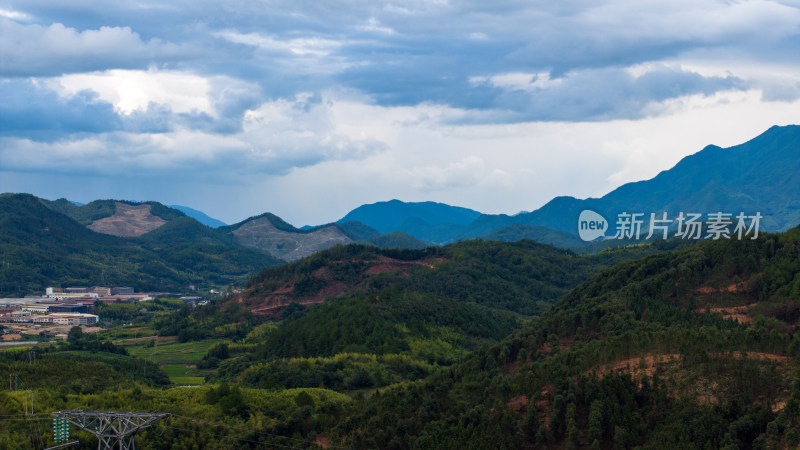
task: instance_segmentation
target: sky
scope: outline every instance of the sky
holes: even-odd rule
[[[27,192],[49,199],[64,197],[80,203],[98,199],[152,200],[188,206],[230,223],[269,211],[298,226],[333,222],[361,204],[387,200],[438,201],[492,214],[535,210],[556,196],[599,197],[627,182],[648,179],[709,144],[727,147],[750,140],[773,125],[800,124],[800,0],[507,1],[385,0],[314,1],[90,0],[0,0],[0,192]]]

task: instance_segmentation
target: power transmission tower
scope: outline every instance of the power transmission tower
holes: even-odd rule
[[[157,421],[170,416],[170,413],[144,413],[101,411],[89,411],[68,410],[52,412],[53,416],[58,419],[64,419],[78,427],[97,436],[99,441],[97,450],[135,450],[134,434],[141,429],[149,427]]]

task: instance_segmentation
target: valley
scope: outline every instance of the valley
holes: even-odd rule
[[[12,346],[0,347],[0,379],[11,379],[10,390],[0,392],[0,416],[21,418],[0,424],[0,447],[39,448],[54,444],[48,413],[63,409],[161,411],[170,415],[163,425],[140,431],[136,437],[139,448],[470,448],[776,448],[800,445],[800,334],[800,227],[724,239],[697,240],[681,238],[584,242],[569,230],[541,226],[526,218],[543,216],[541,211],[517,215],[510,226],[500,226],[506,219],[444,204],[389,202],[364,206],[335,223],[299,229],[270,213],[212,228],[178,210],[156,202],[96,201],[81,206],[65,200],[49,201],[25,194],[2,194],[0,292],[19,296],[19,304],[42,306],[25,297],[54,285],[61,305],[85,286],[129,286],[161,293],[152,300],[107,298],[86,304],[101,327],[69,327],[55,336],[43,328],[31,329]],[[765,228],[774,230],[793,220],[789,209],[772,211]],[[484,237],[442,244],[454,230],[481,229]],[[619,188],[626,193],[685,170],[685,162],[642,185]],[[795,136],[793,129],[770,130],[772,147],[781,136]],[[644,208],[681,204],[678,197],[670,203],[639,203]],[[80,442],[97,443],[87,432],[75,431]],[[372,210],[384,221],[371,221]]]

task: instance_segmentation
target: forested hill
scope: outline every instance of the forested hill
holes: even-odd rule
[[[676,242],[609,250],[596,255],[577,255],[566,250],[527,241],[513,243],[471,241],[440,247],[417,250],[391,250],[361,245],[337,246],[296,262],[263,270],[248,283],[245,292],[221,305],[209,304],[189,313],[163,317],[153,324],[161,336],[177,336],[180,341],[199,340],[224,330],[249,344],[235,355],[224,351],[209,353],[205,366],[218,369],[218,379],[253,387],[282,388],[322,387],[337,390],[370,389],[425,377],[485,345],[495,343],[522,327],[525,321],[547,309],[558,298],[591,275],[618,262],[668,250]],[[281,319],[255,328],[252,323],[268,319]],[[259,336],[251,340],[245,336]]]
[[[503,341],[421,382],[393,387],[355,407],[359,413],[338,427],[333,434],[354,447],[497,448],[795,448],[800,442],[800,383],[796,358],[800,357],[800,334],[795,333],[800,311],[800,227],[785,233],[764,235],[755,240],[724,240],[701,243],[688,248],[623,263],[603,271],[568,293],[538,320]]]
[[[191,284],[204,288],[242,283],[261,268],[282,262],[263,252],[242,246],[174,210],[175,216],[155,230],[138,237],[121,237],[95,232],[75,220],[48,207],[39,198],[26,194],[1,194],[0,199],[0,296],[19,296],[43,292],[46,286],[69,286],[116,285],[131,286],[140,291],[186,291]]]
[[[321,303],[324,299],[360,293],[374,293],[387,286],[400,286],[404,289],[433,294],[462,301],[475,302],[525,315],[534,315],[543,311],[563,294],[601,269],[622,261],[670,249],[682,243],[677,241],[659,242],[653,245],[613,249],[594,255],[576,255],[570,251],[529,241],[520,241],[512,243],[475,240],[417,250],[401,249],[383,249],[361,245],[338,246],[290,264],[265,269],[248,282],[244,293],[237,299],[256,313],[269,314],[279,312],[291,303],[304,305]]]

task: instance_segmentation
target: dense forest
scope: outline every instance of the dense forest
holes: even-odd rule
[[[270,448],[276,446],[374,448],[775,448],[800,444],[800,336],[794,333],[800,312],[800,227],[781,234],[765,234],[754,240],[725,240],[695,243],[672,241],[610,249],[588,256],[527,241],[513,243],[470,241],[420,250],[385,250],[362,245],[338,246],[291,264],[265,269],[250,280],[244,294],[195,308],[165,299],[149,308],[112,307],[106,312],[134,325],[113,328],[92,339],[73,333],[65,344],[50,345],[33,364],[26,350],[0,351],[0,378],[16,372],[27,382],[25,389],[4,394],[0,402],[7,416],[24,413],[25,393],[35,393],[41,412],[67,408],[171,412],[174,416],[137,437],[138,448]],[[206,380],[197,388],[180,387],[169,366],[148,362],[166,348],[202,348],[191,370]],[[0,445],[21,439],[22,448],[37,448],[48,439],[46,426],[34,434],[34,417],[2,424]],[[276,298],[278,291],[286,302],[268,314],[258,311],[259,302]],[[80,380],[59,367],[71,363]],[[91,435],[78,434],[82,441],[94,446]]]
[[[391,387],[354,408],[360,412],[337,426],[337,434],[355,447],[515,448],[519,447],[664,448],[773,448],[800,444],[800,385],[795,358],[800,355],[800,337],[792,333],[798,318],[796,297],[800,284],[800,228],[783,234],[762,236],[755,240],[707,242],[682,250],[622,263],[599,274],[566,295],[541,317],[506,339],[422,381]]]

